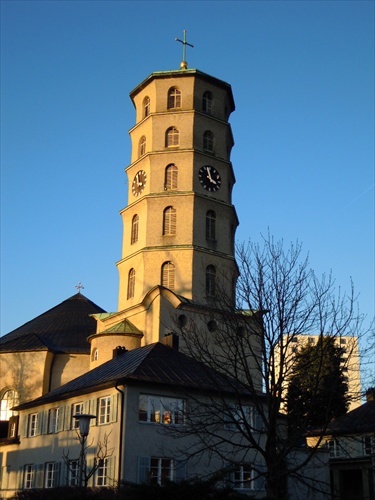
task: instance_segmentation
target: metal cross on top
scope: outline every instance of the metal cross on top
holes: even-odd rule
[[[183,59],[180,65],[180,69],[187,69],[188,65],[186,61],[186,47],[187,45],[193,48],[194,48],[194,46],[186,41],[186,30],[183,31],[184,35],[183,41],[177,38],[175,38],[175,41],[177,41],[183,44]]]
[[[84,289],[84,287],[80,281],[77,286],[76,284],[75,287],[78,291],[78,293],[81,293],[81,289]]]

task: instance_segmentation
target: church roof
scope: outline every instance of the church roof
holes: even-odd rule
[[[60,387],[34,400],[20,405],[16,409],[24,409],[34,407],[102,389],[120,384],[139,383],[145,383],[163,385],[178,389],[191,389],[209,391],[219,391],[223,393],[236,393],[240,392],[244,395],[250,396],[250,392],[243,386],[239,386],[239,382],[230,378],[176,350],[161,343],[154,343],[143,347],[128,351],[101,365]]]
[[[96,332],[96,320],[89,316],[92,314],[106,312],[79,292],[77,294],[64,301],[58,305],[0,338],[0,352],[16,352],[42,350],[49,350],[58,353],[81,353],[88,354],[91,350],[86,338]]]

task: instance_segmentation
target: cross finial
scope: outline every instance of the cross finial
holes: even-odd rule
[[[180,69],[187,69],[188,65],[186,59],[186,45],[190,46],[190,47],[194,48],[194,46],[186,41],[186,30],[183,31],[184,35],[183,41],[177,38],[175,38],[175,41],[177,41],[183,44],[183,59],[181,63],[180,64]]]
[[[84,289],[84,287],[80,281],[77,286],[76,284],[75,287],[78,291],[78,293],[81,293],[81,289]]]

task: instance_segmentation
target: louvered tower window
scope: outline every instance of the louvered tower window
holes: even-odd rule
[[[215,266],[211,265],[208,265],[206,269],[206,295],[209,297],[214,297],[215,295],[216,281],[216,270]]]
[[[203,137],[203,150],[211,153],[213,152],[214,138],[213,133],[210,131],[205,131]]]
[[[139,143],[139,156],[143,156],[146,152],[146,137],[144,136],[142,136]]]
[[[170,127],[166,132],[166,147],[171,147],[180,145],[179,144],[179,130],[175,127]]]
[[[161,285],[171,290],[174,290],[175,284],[175,267],[173,263],[169,261],[165,262],[162,266],[161,273]]]
[[[217,239],[216,238],[216,215],[214,211],[213,210],[209,210],[206,214],[206,239],[213,240]]]
[[[131,244],[137,243],[138,239],[139,220],[139,216],[137,214],[135,215],[134,215],[132,219],[131,234]]]
[[[212,93],[208,91],[207,91],[203,93],[202,107],[203,111],[209,114],[213,113],[212,112]]]
[[[143,117],[145,117],[149,116],[150,112],[150,98],[147,96],[146,96],[143,102]]]
[[[171,164],[166,167],[165,172],[165,190],[173,190],[177,189],[178,173],[178,169],[176,165],[172,164]]]
[[[135,271],[133,267],[132,269],[130,269],[128,276],[128,282],[127,299],[133,298],[134,297],[135,289]]]
[[[171,206],[168,207],[163,210],[163,235],[175,235],[176,233],[176,210]]]

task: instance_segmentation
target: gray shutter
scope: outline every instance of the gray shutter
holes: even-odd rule
[[[150,478],[150,457],[138,456],[138,462],[137,479],[137,483],[140,484],[144,483],[148,483]]]
[[[60,476],[60,486],[64,486],[68,485],[68,468],[66,463],[65,460],[61,463],[60,471],[61,469]]]
[[[45,420],[48,426],[48,410],[46,410],[44,411],[38,412],[37,417],[37,422],[36,435],[39,435],[43,433],[46,433],[44,421],[45,423]],[[46,417],[46,418],[43,417],[47,416]]]
[[[184,460],[174,460],[174,472],[173,481],[178,482],[183,481],[186,477],[186,461]]]
[[[24,466],[20,466],[17,472],[17,482],[18,488],[19,490],[23,489],[24,485],[24,475],[25,471]]]
[[[114,456],[111,456],[107,458],[107,486],[114,486],[115,482],[115,467],[116,463],[115,458]]]
[[[68,405],[65,407],[64,424],[64,430],[70,430],[72,427],[72,415],[73,411],[72,410],[73,406],[72,405]]]
[[[110,405],[110,422],[116,422],[117,420],[118,399],[118,394],[116,393],[111,396]]]
[[[22,416],[22,437],[27,437],[28,435],[28,431],[29,415],[27,414],[21,414]]]
[[[54,468],[55,466],[55,474],[54,487],[56,487],[60,486],[60,478],[61,464],[60,462],[56,462]]]
[[[37,488],[43,488],[44,484],[43,485],[44,473],[44,466],[43,464],[39,464],[35,466],[34,477],[34,487]]]
[[[91,459],[87,461],[87,468],[86,472],[88,473],[91,472],[94,466],[94,459]],[[94,478],[95,480],[97,473],[96,475],[96,472],[89,478],[87,486],[90,487],[96,486],[95,485]],[[80,470],[79,473],[80,475]]]
[[[98,401],[96,397],[95,399],[91,399],[89,403],[89,413],[98,417],[97,412],[98,414]],[[94,418],[90,420],[90,426],[94,426],[97,425],[97,418]]]
[[[58,415],[57,428],[57,432],[63,431],[64,429],[65,416],[65,412],[67,408],[66,406],[60,406],[58,410]]]
[[[39,414],[38,415],[38,429],[40,423],[41,434],[46,434],[48,433],[49,419],[49,411],[47,410],[45,410]],[[37,432],[38,434],[40,433],[38,432]]]

